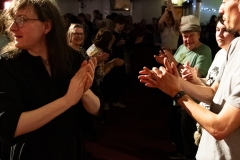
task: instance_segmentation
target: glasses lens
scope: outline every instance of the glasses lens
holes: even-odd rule
[[[23,27],[23,18],[21,17],[17,17],[16,16],[15,21],[18,26],[19,27]]]

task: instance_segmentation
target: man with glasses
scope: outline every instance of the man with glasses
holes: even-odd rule
[[[166,58],[164,61],[165,67],[155,68],[151,70],[144,68],[144,70],[140,72],[141,76],[139,76],[141,82],[146,84],[146,86],[158,88],[162,90],[180,104],[183,109],[189,114],[204,128],[196,157],[197,160],[238,160],[240,156],[240,77],[240,65],[239,61],[240,57],[240,39],[236,37],[231,44],[228,50],[226,62],[224,69],[220,71],[219,75],[211,87],[203,86],[197,86],[186,81],[180,78],[175,64],[172,62],[171,67]],[[240,12],[239,8],[240,4],[240,0],[224,0],[220,6],[219,13],[223,15],[223,22],[228,32],[233,33],[237,32],[240,33]],[[200,106],[191,99],[190,96],[201,101],[211,105],[210,111]]]

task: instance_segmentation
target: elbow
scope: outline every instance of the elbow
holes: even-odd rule
[[[214,131],[211,135],[217,140],[219,141],[224,139],[228,136],[227,135],[223,133],[218,131]]]
[[[227,128],[223,128],[216,126],[212,126],[212,129],[209,133],[217,140],[221,140],[225,139],[228,135],[228,133],[226,129]]]

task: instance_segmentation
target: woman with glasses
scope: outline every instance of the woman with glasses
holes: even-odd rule
[[[86,53],[86,50],[84,46],[85,35],[83,26],[80,24],[78,24],[72,23],[69,28],[67,33],[67,37],[68,45],[77,51],[84,56],[85,59],[89,59],[89,57]]]
[[[81,116],[85,111],[98,117],[102,103],[102,96],[97,84],[93,79],[96,62],[95,57],[87,61],[79,54],[68,46],[67,42],[65,29],[59,12],[56,5],[49,0],[13,0],[5,13],[5,18],[9,24],[9,28],[14,38],[13,42],[6,47],[0,54],[0,129],[0,137],[3,142],[11,147],[11,156],[9,153],[9,159],[40,160],[75,160],[84,159],[84,153],[82,137]]]

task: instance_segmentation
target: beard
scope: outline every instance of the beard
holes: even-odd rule
[[[226,31],[234,35],[234,34],[238,32],[236,29],[232,28],[229,27],[228,29],[226,26]]]
[[[234,34],[238,32],[239,31],[235,28],[234,28],[229,25],[229,21],[227,22],[228,21],[224,21],[224,24],[226,28],[226,31],[232,34]]]

